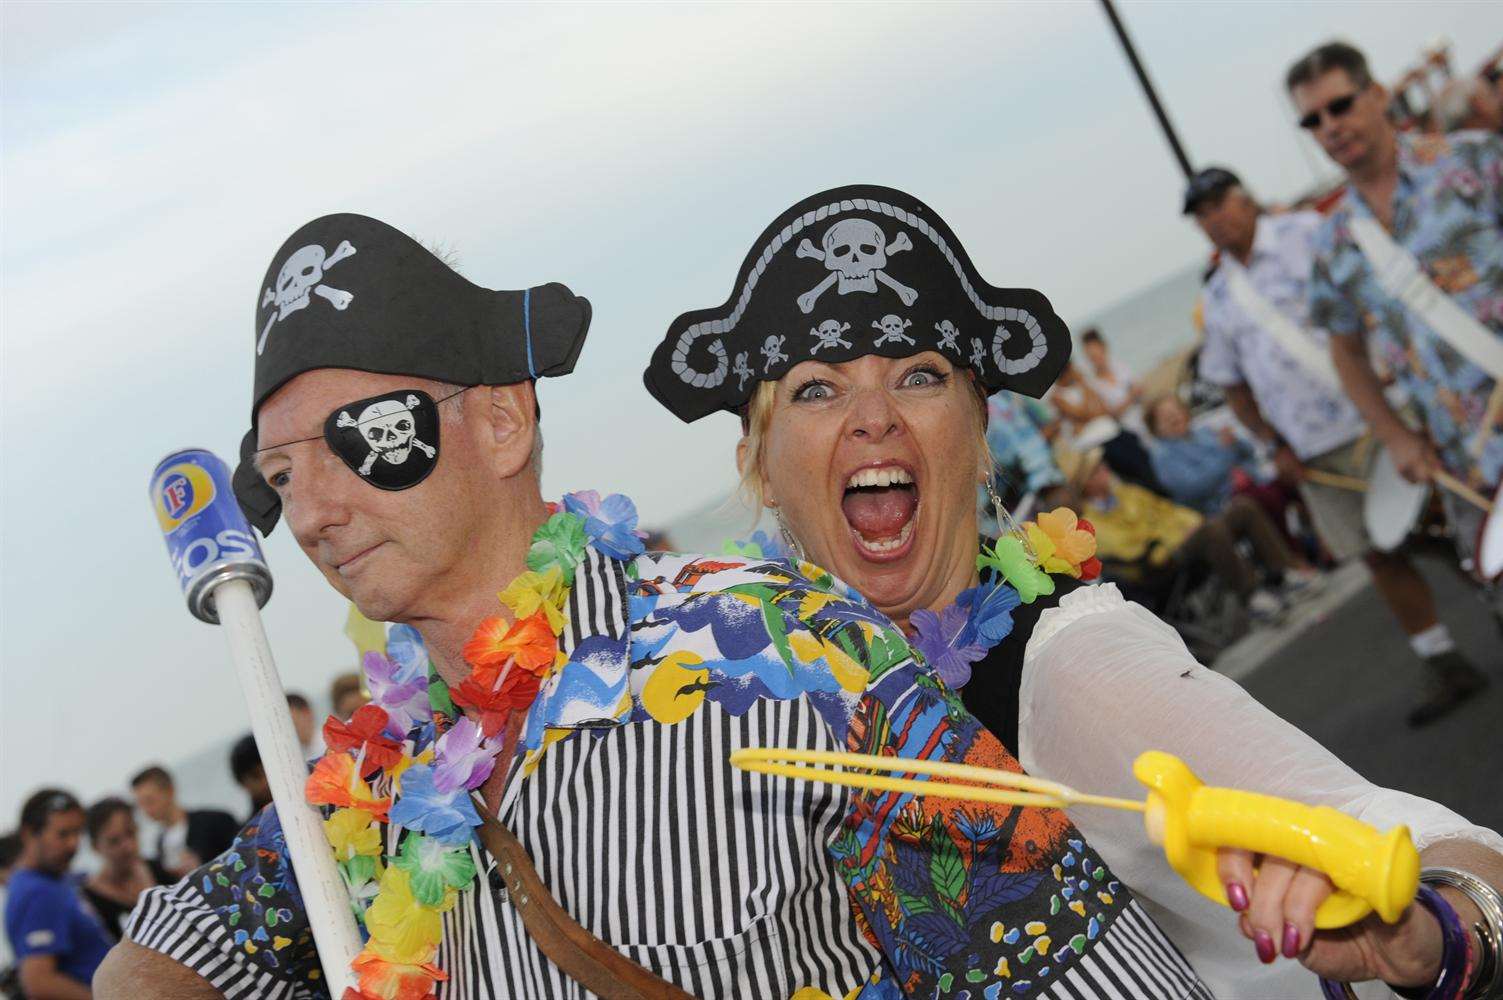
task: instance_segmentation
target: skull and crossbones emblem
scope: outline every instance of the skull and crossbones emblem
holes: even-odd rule
[[[265,290],[261,304],[262,309],[273,304],[277,309],[265,324],[257,345],[257,356],[262,354],[271,328],[278,320],[284,320],[291,314],[308,306],[312,294],[326,299],[336,310],[344,311],[355,298],[352,293],[322,284],[325,272],[334,265],[357,252],[349,240],[342,240],[332,254],[326,254],[323,248],[316,244],[304,246],[289,256],[280,269],[274,287]]]
[[[883,332],[875,341],[873,346],[881,346],[888,341],[901,341],[913,346],[917,342],[903,332],[912,325],[910,320],[902,319],[894,314],[888,314],[879,321],[873,321],[871,326]]]
[[[958,354],[963,351],[956,339],[961,331],[949,320],[947,319],[935,325],[934,329],[942,335],[938,346],[942,349],[948,349]]]
[[[877,224],[866,219],[852,218],[838,221],[824,232],[819,250],[809,239],[802,239],[795,256],[821,260],[829,272],[816,286],[798,297],[797,303],[803,313],[810,313],[821,296],[834,284],[839,295],[857,292],[877,293],[879,281],[896,292],[905,306],[911,306],[919,294],[915,290],[889,277],[885,272],[889,256],[913,248],[906,232],[900,232],[889,246],[885,233]]]
[[[739,352],[736,356],[732,370],[739,378],[738,391],[744,391],[746,380],[755,375],[754,371],[748,364],[748,352]]]
[[[404,402],[390,399],[377,401],[361,411],[358,419],[351,418],[347,412],[342,411],[337,419],[337,426],[343,428],[356,427],[371,450],[357,472],[363,476],[369,476],[377,460],[381,459],[392,465],[402,465],[407,461],[413,449],[419,450],[432,460],[436,454],[436,449],[417,438],[414,419],[410,411],[421,404],[417,396],[409,394]]]
[[[782,352],[782,346],[787,337],[781,336],[768,336],[760,350],[766,359],[764,374],[770,373],[771,367],[778,362],[789,360],[788,356]]]
[[[985,351],[983,341],[979,338],[972,338],[972,342],[973,352],[970,358],[970,364],[980,370],[984,370]]]
[[[818,342],[813,345],[810,350],[811,356],[818,353],[821,348],[841,346],[849,349],[853,345],[842,338],[841,334],[849,330],[851,325],[847,323],[842,323],[829,318],[810,330],[810,335],[816,337]]]

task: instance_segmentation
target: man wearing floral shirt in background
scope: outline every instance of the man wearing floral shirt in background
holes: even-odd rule
[[[1441,468],[1487,492],[1503,478],[1503,398],[1497,398],[1495,380],[1382,287],[1376,269],[1353,237],[1353,221],[1371,218],[1419,263],[1425,277],[1487,331],[1503,337],[1503,139],[1482,132],[1461,132],[1442,137],[1399,134],[1387,119],[1388,93],[1372,79],[1363,54],[1347,44],[1330,42],[1294,63],[1285,79],[1302,124],[1347,174],[1350,188],[1317,235],[1310,293],[1310,322],[1331,332],[1332,359],[1349,395],[1407,478],[1420,481]],[[1427,434],[1414,431],[1401,422],[1386,402],[1369,357],[1374,350],[1422,409]],[[1446,492],[1443,496],[1463,558],[1470,558],[1482,514]]]
[[[862,752],[1018,769],[1017,762],[912,653],[900,633],[854,593],[806,562],[643,554],[631,501],[584,491],[547,505],[540,494],[540,439],[534,380],[571,371],[588,327],[589,305],[559,284],[499,293],[472,286],[403,234],[371,218],[335,214],[302,226],[274,258],[258,313],[253,423],[234,482],[239,503],[264,534],[282,517],[316,568],[370,619],[393,622],[385,654],[367,657],[373,703],[324,727],[329,750],[308,781],[309,801],[336,808],[324,826],[370,938],[355,964],[361,1000],[583,997],[586,990],[546,957],[520,907],[534,906],[472,831],[484,814],[511,829],[559,907],[605,945],[695,996],[789,998],[932,996],[960,985],[1038,997],[1068,975],[1104,985],[1072,996],[1136,996],[1122,971],[1151,968],[1164,998],[1208,997],[1186,962],[1060,811],[870,793],[738,771],[728,761],[736,748],[765,746]],[[273,806],[255,818],[230,850],[172,887],[147,892],[96,981],[96,997],[134,998],[145,981],[156,997],[309,997],[323,993],[323,976]],[[1094,880],[1064,907],[1077,875]]]

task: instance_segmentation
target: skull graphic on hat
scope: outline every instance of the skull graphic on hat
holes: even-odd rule
[[[801,241],[796,252],[797,257],[821,260],[829,273],[815,286],[798,297],[797,304],[804,314],[811,313],[819,299],[833,285],[841,296],[857,292],[877,293],[879,282],[896,292],[905,306],[911,306],[918,296],[918,292],[885,274],[890,256],[914,248],[907,234],[900,230],[890,244],[885,233],[877,223],[861,218],[846,218],[836,222],[824,232],[819,249],[807,238]]]
[[[257,344],[257,356],[262,354],[273,325],[309,305],[311,294],[325,298],[336,310],[344,311],[354,299],[353,293],[322,284],[326,270],[358,251],[348,240],[342,240],[332,254],[327,252],[318,244],[303,246],[288,257],[279,270],[274,287],[265,289],[261,306],[275,306],[276,311],[268,318]]]

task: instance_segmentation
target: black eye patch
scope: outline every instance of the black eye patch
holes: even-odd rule
[[[438,461],[439,419],[436,403],[430,395],[418,389],[403,389],[353,402],[333,411],[325,422],[323,435],[332,451],[353,471],[368,483],[384,490],[403,490],[415,486],[429,475]]]

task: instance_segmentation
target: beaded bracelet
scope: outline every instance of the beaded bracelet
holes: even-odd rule
[[[1459,1000],[1466,985],[1468,971],[1474,960],[1469,938],[1454,908],[1434,890],[1421,884],[1415,899],[1435,916],[1441,928],[1443,946],[1439,972],[1434,984],[1424,996],[1424,1000]],[[1323,995],[1327,1000],[1355,1000],[1355,995],[1347,983],[1337,983],[1322,977],[1320,981]]]

